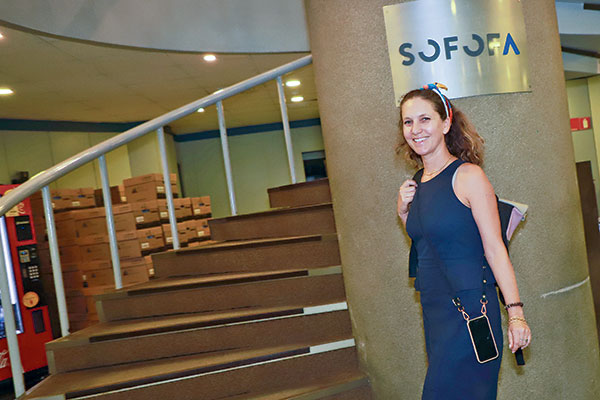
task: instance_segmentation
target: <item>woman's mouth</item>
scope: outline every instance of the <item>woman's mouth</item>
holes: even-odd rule
[[[412,140],[416,143],[420,143],[428,139],[428,137],[423,137],[421,138],[415,138]]]

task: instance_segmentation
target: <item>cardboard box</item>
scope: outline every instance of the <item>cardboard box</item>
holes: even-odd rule
[[[114,205],[123,203],[121,195],[118,186],[111,186],[110,191],[111,203]],[[104,207],[103,191],[100,187],[100,189],[95,189],[94,194],[95,202],[97,207]]]
[[[121,272],[122,282],[123,286],[127,286],[148,281],[149,277],[145,263],[142,257],[142,263],[137,265],[131,266],[122,265]],[[112,269],[102,269],[100,270],[88,271],[82,276],[87,288],[103,287],[111,285],[114,286],[114,274]]]
[[[108,260],[85,261],[79,264],[77,269],[82,272],[90,271],[92,270],[107,269],[111,269],[112,271],[112,260],[110,259]]]
[[[67,272],[63,272],[63,285],[65,289],[80,289],[84,287],[81,271],[69,271]]]
[[[106,214],[104,207],[99,207],[86,210],[82,210],[74,212],[75,221],[76,237],[99,235],[107,235]],[[113,207],[113,219],[116,232],[122,232],[135,230],[136,226],[133,213],[130,205],[117,205]]]
[[[94,236],[85,236],[78,239],[79,249],[80,247],[82,261],[88,262],[93,261],[107,261],[111,260],[109,240],[107,235],[98,235]],[[120,260],[121,259],[141,257],[141,253],[138,239],[135,231],[130,231],[128,232],[121,232],[117,233],[117,242]]]
[[[163,251],[165,247],[164,235],[161,226],[147,228],[136,231],[140,244],[142,255],[146,255],[154,252]]]
[[[78,314],[86,314],[88,311],[87,306],[86,299],[82,292],[78,291],[72,291],[66,295],[66,301],[67,309],[69,314],[73,313]]]
[[[70,205],[66,208],[73,209],[95,207],[96,205],[94,195],[94,189],[90,187],[89,188],[67,189],[70,192],[62,199],[70,199]]]
[[[153,265],[152,257],[148,255],[144,257],[145,262],[149,277],[151,278],[154,277],[155,273]]]
[[[204,196],[200,197],[194,197],[190,199],[192,204],[192,209],[194,218],[207,218],[212,215],[211,206],[210,196]]]
[[[152,200],[143,202],[129,203],[130,207],[131,206],[136,226],[139,229],[160,225],[160,222],[158,200]]]
[[[165,197],[165,186],[162,174],[148,174],[127,179],[124,180],[123,183],[127,200],[129,203],[153,200]],[[176,184],[176,174],[170,174],[171,188],[174,195],[178,192]]]
[[[58,213],[54,216],[56,233],[60,245],[64,244],[71,243],[76,239],[77,235],[75,227],[75,211],[66,211],[68,212]]]
[[[191,203],[191,198],[175,198],[173,202],[176,220],[179,222],[188,220],[193,218]],[[165,223],[169,222],[169,219],[167,202],[164,198],[158,201],[159,213],[161,222]]]
[[[62,264],[79,264],[82,260],[82,254],[81,249],[77,245],[73,243],[73,244],[63,246],[59,246],[59,256]]]
[[[192,221],[188,221],[181,223],[185,226],[186,230],[186,242],[189,243],[198,241],[202,240],[199,236],[198,238],[197,229],[197,224],[195,220],[190,220]]]
[[[210,228],[208,223],[209,219],[197,219],[196,221],[195,219],[196,227],[196,234],[200,240],[206,240],[210,239]]]
[[[186,247],[183,245],[187,244],[187,233],[186,226],[184,222],[179,222],[181,223],[177,223],[178,236],[181,247]],[[162,227],[164,236],[165,244],[167,248],[173,248],[173,241],[171,233],[171,228],[170,224],[163,224]]]

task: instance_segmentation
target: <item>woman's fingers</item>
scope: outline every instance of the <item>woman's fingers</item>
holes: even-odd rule
[[[526,348],[530,344],[531,340],[531,333],[530,329],[527,324],[518,324],[514,323],[509,325],[508,336],[510,349],[514,353],[517,349],[522,348]]]

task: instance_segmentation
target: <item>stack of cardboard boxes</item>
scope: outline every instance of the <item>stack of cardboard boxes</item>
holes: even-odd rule
[[[93,296],[114,288],[114,280],[104,207],[94,207],[103,204],[101,192],[91,189],[62,189],[51,191],[56,229],[58,239],[63,281],[67,302],[71,332],[78,330],[95,323],[98,319]],[[111,198],[120,259],[123,287],[146,281],[154,274],[150,254],[163,251],[173,247],[162,174],[150,174],[125,180],[121,186],[111,187]],[[200,241],[210,239],[208,220],[211,215],[210,196],[174,199],[174,206],[181,247],[198,245]],[[49,301],[51,315],[56,316],[56,299],[48,246],[41,193],[31,197],[34,214],[34,224],[39,248],[42,278]],[[171,173],[171,185],[174,195],[177,196],[176,175]],[[54,334],[60,332],[56,318],[52,318]]]

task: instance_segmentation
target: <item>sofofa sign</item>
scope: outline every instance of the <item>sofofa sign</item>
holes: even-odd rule
[[[396,102],[398,105],[403,94],[426,83],[441,82],[449,87],[448,96],[453,98],[487,94],[530,91],[524,22],[520,0],[416,0],[383,7]]]

